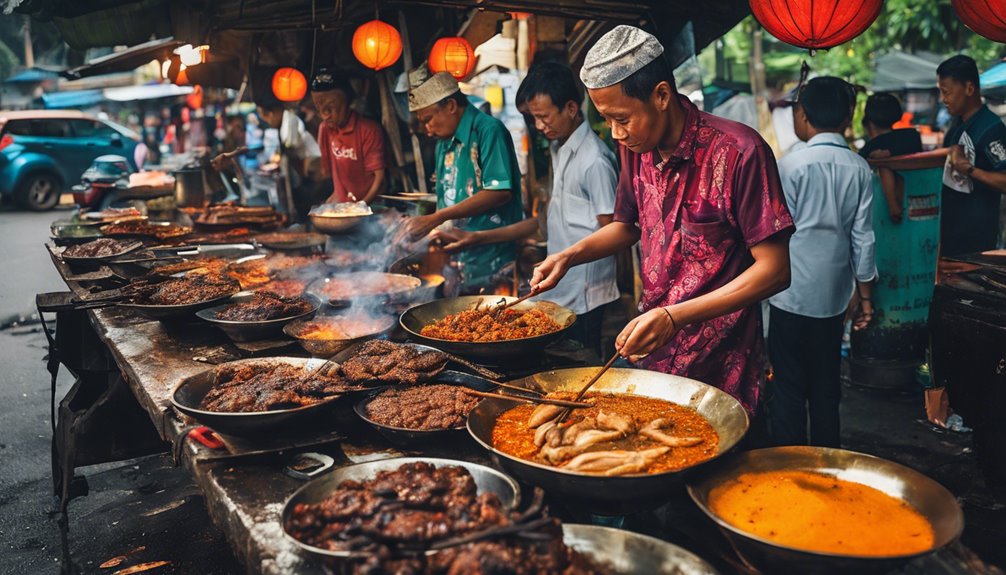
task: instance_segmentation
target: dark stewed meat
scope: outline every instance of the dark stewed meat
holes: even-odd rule
[[[371,340],[361,345],[354,356],[341,364],[343,375],[350,381],[359,384],[402,384],[407,385],[429,382],[445,368],[448,358],[441,352],[421,352],[412,346],[397,344],[383,340]]]
[[[230,305],[217,313],[217,319],[229,321],[262,321],[295,317],[309,312],[312,308],[311,303],[299,297],[288,298],[272,292],[257,292],[247,301]]]
[[[325,399],[358,389],[349,384],[341,376],[328,374],[316,374],[305,381],[305,369],[287,364],[245,364],[240,366],[221,366],[214,374],[215,384],[200,403],[200,409],[217,412],[259,412],[300,407],[316,403]]]
[[[400,428],[419,430],[440,430],[458,428],[465,424],[468,414],[479,402],[481,398],[465,392],[464,386],[444,384],[435,384],[387,389],[379,394],[367,404],[365,410],[368,418],[380,424]]]

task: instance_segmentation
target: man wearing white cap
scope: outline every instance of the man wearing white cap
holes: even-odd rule
[[[409,108],[429,136],[438,138],[436,150],[436,179],[437,211],[431,215],[412,217],[405,228],[414,237],[424,236],[438,226],[450,222],[456,227],[469,231],[487,230],[509,225],[521,220],[520,174],[511,136],[502,122],[474,108],[460,91],[457,81],[448,73],[442,72],[424,79],[410,72]],[[462,292],[475,293],[488,286],[492,275],[517,255],[514,241],[469,248],[455,256],[463,278]]]
[[[570,267],[606,257],[640,241],[643,292],[639,316],[631,321],[615,339],[620,354],[650,369],[694,378],[721,388],[737,398],[752,415],[756,410],[766,365],[758,303],[789,285],[788,241],[793,228],[771,150],[756,132],[742,125],[703,113],[676,91],[672,71],[656,38],[637,28],[619,25],[600,39],[587,54],[580,75],[597,110],[611,126],[612,137],[622,145],[622,172],[616,196],[614,221],[561,253],[551,255],[535,270],[531,288],[543,291],[555,286]]]

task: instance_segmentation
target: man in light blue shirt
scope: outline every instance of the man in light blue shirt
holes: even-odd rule
[[[584,120],[580,107],[583,98],[571,69],[559,63],[545,62],[532,67],[518,92],[518,106],[525,105],[537,128],[550,142],[553,179],[547,212],[547,245],[549,253],[559,253],[612,221],[617,177],[614,154],[590,128]],[[601,356],[600,341],[602,306],[618,298],[619,294],[615,279],[615,257],[607,258],[572,268],[558,285],[542,298],[569,308],[578,315],[577,321],[567,334]],[[495,229],[468,233],[456,230],[437,232],[447,243],[445,250],[454,251],[477,245],[511,241],[527,237],[540,230],[538,218],[528,218],[515,224]]]
[[[791,287],[770,298],[768,350],[774,378],[767,390],[766,408],[772,440],[780,445],[840,446],[839,404],[841,397],[840,374],[840,348],[845,316],[853,297],[861,308],[853,328],[864,328],[872,314],[870,283],[877,277],[872,220],[872,171],[866,161],[850,150],[842,134],[850,122],[854,98],[850,85],[836,77],[813,78],[803,89],[793,112],[796,134],[808,145],[783,157],[778,165],[786,201],[797,229],[790,241]]]

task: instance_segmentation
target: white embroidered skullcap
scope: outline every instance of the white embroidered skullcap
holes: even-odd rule
[[[664,48],[654,36],[636,27],[624,25],[619,25],[601,37],[587,53],[579,76],[587,89],[599,89],[618,84],[663,54]]]

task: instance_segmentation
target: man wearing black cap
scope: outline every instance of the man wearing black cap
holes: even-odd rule
[[[377,122],[360,116],[350,108],[355,92],[347,79],[336,75],[326,69],[321,69],[313,78],[311,86],[311,96],[322,122],[319,130],[318,143],[321,150],[323,175],[332,177],[334,193],[327,199],[328,203],[364,201],[370,203],[383,190],[385,181],[385,143],[383,130]]]

